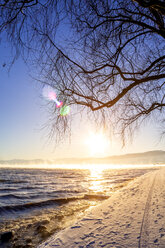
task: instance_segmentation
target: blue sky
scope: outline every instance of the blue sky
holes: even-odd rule
[[[86,157],[90,156],[88,149],[85,145],[84,142],[85,137],[91,128],[89,123],[80,123],[77,121],[73,127],[74,133],[71,144],[67,140],[57,146],[54,142],[49,142],[47,139],[47,132],[41,129],[45,122],[47,122],[48,115],[47,113],[48,109],[45,105],[46,101],[42,97],[42,91],[40,85],[30,77],[30,71],[24,63],[22,59],[20,58],[16,61],[9,72],[8,71],[9,62],[11,61],[11,50],[9,44],[0,43],[0,48],[0,121],[0,159],[26,158],[24,159],[42,158],[53,159],[57,157]],[[123,149],[121,149],[121,144],[119,140],[113,139],[110,140],[109,146],[105,155],[122,154],[124,153],[141,152],[149,150],[153,150],[164,149],[164,140],[158,143],[160,131],[157,126],[155,126],[149,122],[146,126],[142,127],[135,137],[133,144],[129,144]],[[5,62],[6,66],[3,66]]]
[[[38,138],[38,133],[34,130],[39,127],[39,122],[43,120],[43,115],[42,111],[39,106],[40,102],[39,91],[33,81],[28,75],[27,69],[20,58],[13,66],[10,72],[8,72],[8,66],[10,59],[10,51],[1,47],[1,56],[0,63],[1,61],[0,72],[1,77],[0,90],[0,104],[1,122],[0,135],[1,139],[0,146],[0,158],[14,157],[14,152],[18,156],[23,157],[25,153],[29,150],[34,149],[36,142]],[[2,67],[3,63],[7,63],[5,67]],[[33,142],[30,141],[33,140]]]

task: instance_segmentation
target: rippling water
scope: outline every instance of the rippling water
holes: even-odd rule
[[[107,199],[114,187],[130,179],[145,173],[152,169],[128,169],[97,171],[92,170],[64,169],[20,169],[0,168],[0,212],[1,218],[9,218],[16,217],[18,213],[24,214],[28,212],[33,212],[33,210],[44,208],[55,207],[78,199],[97,200]]]
[[[102,170],[104,166],[89,165],[90,170],[86,169],[35,169],[30,168],[26,169],[21,168],[0,168],[0,236],[5,232],[12,233],[12,238],[4,243],[0,238],[0,247],[7,248],[13,248],[18,247],[25,248],[29,247],[34,248],[36,247],[50,236],[69,226],[82,217],[84,213],[90,206],[94,206],[101,201],[110,197],[113,192],[127,184],[130,180],[156,168],[148,168],[110,169]]]

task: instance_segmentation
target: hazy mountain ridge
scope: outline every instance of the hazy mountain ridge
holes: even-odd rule
[[[153,164],[151,163],[157,164],[155,163],[161,164],[165,163],[165,151],[159,150],[155,150],[153,151],[149,151],[141,153],[135,153],[120,155],[111,156],[102,158],[66,158],[62,159],[46,160],[42,159],[26,160],[22,159],[4,160],[0,160],[0,164],[3,165],[29,165],[36,164],[34,165],[41,164],[76,164],[97,163],[104,163],[125,164]]]

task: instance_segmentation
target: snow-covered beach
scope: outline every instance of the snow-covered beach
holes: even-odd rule
[[[68,248],[102,247],[123,248],[157,247],[164,248],[165,246],[165,169],[164,167],[157,171],[150,172],[133,180],[127,186],[116,192],[107,200],[97,206],[92,208],[83,218],[72,226],[63,230],[51,237],[45,242],[39,245],[38,248],[51,248],[55,247]]]
[[[155,167],[130,168],[117,168],[105,170],[100,169],[98,170],[70,169],[15,168],[0,168],[0,247],[7,248],[13,248],[17,247],[26,248],[35,248],[50,237],[72,225],[86,215],[91,207],[95,206],[111,196],[119,189],[126,186],[129,182],[142,175],[154,170],[157,170],[161,167]]]

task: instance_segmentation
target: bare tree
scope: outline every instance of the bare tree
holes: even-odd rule
[[[94,113],[98,122],[102,123],[103,120],[110,120],[117,132],[121,133],[124,141],[128,130],[130,133],[140,125],[145,118],[154,115],[158,119],[162,121],[164,117],[165,97],[165,25],[165,4],[163,0],[138,0],[134,1],[130,0],[70,0],[57,2],[53,1],[18,1],[18,5],[13,1],[6,1],[0,5],[1,16],[7,13],[0,23],[1,30],[6,29],[9,37],[13,39],[16,47],[23,48],[29,48],[35,55],[38,63],[41,69],[41,76],[39,80],[54,87],[58,93],[68,105],[79,106],[79,111],[82,112]],[[59,120],[65,122],[65,128],[67,124],[67,121],[55,114],[55,119],[56,127],[58,127]],[[68,33],[62,41],[58,39],[59,35],[59,30]],[[7,5],[12,2],[16,7],[14,13]]]

